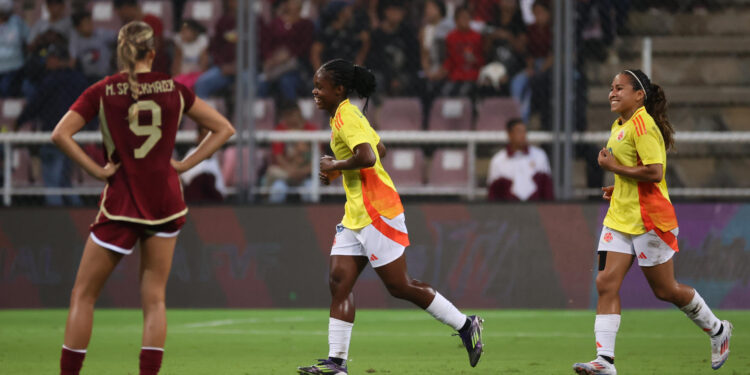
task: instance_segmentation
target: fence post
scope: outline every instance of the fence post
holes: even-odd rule
[[[470,139],[467,143],[468,170],[468,187],[467,197],[469,201],[475,200],[476,170],[476,140]]]
[[[314,202],[320,202],[320,182],[318,177],[320,170],[320,143],[316,140],[311,140],[311,151],[312,149],[311,158],[311,176],[312,180],[311,189],[311,200]]]
[[[4,142],[4,170],[3,174],[4,178],[4,190],[3,197],[5,206],[11,206],[12,171],[11,167],[12,161],[12,152],[10,139],[6,138]]]

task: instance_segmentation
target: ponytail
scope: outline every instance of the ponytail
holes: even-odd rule
[[[122,69],[126,70],[131,97],[137,102],[140,94],[140,90],[135,70],[136,62],[144,59],[149,52],[154,49],[154,34],[152,28],[145,22],[134,21],[127,24],[120,29],[118,36],[117,51],[118,63]],[[134,121],[137,116],[138,110],[137,106],[132,106],[128,116],[130,121]]]
[[[342,85],[346,90],[345,94],[347,98],[352,92],[356,92],[360,98],[367,98],[361,112],[365,113],[368,109],[369,99],[375,91],[376,87],[376,82],[374,74],[370,70],[365,67],[356,65],[349,61],[341,59],[334,59],[323,64],[320,69],[325,72],[329,73],[334,86]]]
[[[643,71],[637,70],[626,70],[621,73],[629,77],[634,90],[644,90],[644,105],[647,112],[651,115],[659,129],[664,140],[665,148],[668,151],[674,148],[674,129],[667,116],[667,107],[668,105],[664,91],[659,85],[651,83],[650,79]]]

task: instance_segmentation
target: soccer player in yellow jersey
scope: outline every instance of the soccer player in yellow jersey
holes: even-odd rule
[[[599,272],[596,279],[598,298],[595,326],[597,358],[587,363],[575,363],[574,370],[579,374],[616,374],[614,363],[615,338],[620,324],[620,306],[619,289],[628,270],[636,258],[656,297],[679,307],[690,319],[710,336],[712,350],[711,363],[713,369],[719,369],[728,358],[732,324],[718,319],[695,289],[675,281],[673,256],[678,250],[677,238],[678,226],[674,209],[670,201],[665,180],[666,153],[673,145],[673,129],[666,116],[667,103],[662,87],[651,83],[647,75],[639,70],[624,70],[614,77],[609,95],[611,110],[621,116],[613,123],[607,146],[599,152],[598,163],[602,168],[615,174],[615,185],[603,188],[603,198],[611,203],[604,221],[598,248],[599,258]]]
[[[315,74],[313,95],[316,106],[330,114],[331,138],[330,145],[336,157],[324,156],[320,162],[320,180],[326,185],[342,174],[346,196],[345,215],[337,227],[330,258],[329,285],[332,297],[329,324],[329,356],[315,365],[297,368],[299,374],[348,374],[346,363],[355,313],[352,289],[358,277],[369,262],[392,296],[412,302],[443,323],[457,330],[468,352],[471,367],[476,365],[482,353],[481,331],[483,322],[478,316],[465,316],[450,302],[427,284],[411,278],[408,274],[404,251],[409,242],[401,200],[390,177],[379,160],[386,155],[386,148],[361,111],[347,99],[353,92],[368,99],[375,89],[375,78],[369,70],[345,60],[338,59],[324,63]]]

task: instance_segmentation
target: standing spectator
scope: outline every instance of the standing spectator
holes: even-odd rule
[[[381,93],[392,96],[404,96],[415,95],[418,91],[418,75],[420,56],[419,43],[412,28],[404,22],[406,11],[404,4],[396,0],[382,0],[380,5],[381,17],[379,27],[372,32],[372,45],[379,47],[370,51],[368,58],[368,63],[376,77],[376,81],[382,82],[382,87],[378,87]]]
[[[456,28],[446,38],[446,57],[441,74],[447,75],[448,81],[442,90],[442,96],[466,96],[473,95],[480,69],[484,64],[481,35],[470,28],[471,16],[469,10],[464,7],[456,9],[455,18]]]
[[[294,142],[288,143],[276,142],[271,145],[271,161],[266,174],[266,185],[270,187],[269,202],[274,203],[284,203],[290,187],[294,186],[309,189],[312,183],[311,174],[311,151],[309,142]],[[315,125],[305,120],[299,108],[294,101],[282,106],[281,113],[281,120],[274,130],[279,131],[297,131],[302,130],[313,131],[318,129]],[[310,192],[300,194],[304,202],[310,200]]]
[[[488,172],[488,200],[497,200],[527,201],[532,200],[550,200],[554,199],[553,187],[549,162],[546,153],[540,148],[528,144],[526,136],[526,126],[521,119],[512,119],[507,122],[506,130],[508,134],[509,142],[508,146],[493,156]]]
[[[446,9],[445,5],[442,1],[434,0],[427,0],[424,5],[424,10],[423,25],[419,35],[422,71],[428,81],[427,93],[432,91],[429,82],[436,82],[440,74],[445,57],[445,40],[447,36],[455,27],[454,21],[446,17]]]
[[[112,55],[117,36],[115,31],[107,29],[94,29],[92,19],[91,13],[87,11],[83,10],[73,14],[72,19],[75,30],[72,34],[70,42],[70,49],[72,57],[80,68],[90,85],[113,72]]]
[[[492,9],[492,16],[489,20],[485,40],[485,47],[488,52],[488,59],[501,63],[506,68],[506,77],[512,77],[525,67],[525,50],[527,41],[526,28],[521,12],[518,6],[518,0],[500,0]]]
[[[175,50],[172,71],[173,79],[192,89],[197,79],[208,66],[208,50],[209,40],[204,27],[199,23],[192,19],[186,19],[182,24],[179,34],[174,38]]]
[[[206,98],[227,87],[233,82],[237,67],[236,64],[236,45],[238,37],[236,30],[236,24],[237,0],[225,0],[224,5],[224,11],[221,17],[217,20],[214,33],[209,46],[209,52],[213,64],[209,69],[202,73],[195,83],[195,94],[201,98]]]
[[[164,35],[164,27],[160,18],[151,14],[144,14],[138,4],[138,0],[114,0],[114,7],[117,14],[124,25],[132,21],[142,21],[150,26],[154,33],[156,55],[153,62],[152,71],[168,74],[171,74],[171,64],[169,55],[165,47]]]
[[[550,116],[550,69],[553,63],[552,46],[551,11],[546,0],[536,0],[533,6],[535,22],[527,27],[528,42],[526,44],[526,68],[515,76],[511,82],[511,94],[521,105],[521,112],[524,122],[528,122],[533,110],[540,111],[543,129],[549,128]]]
[[[64,0],[46,0],[45,2],[49,15],[49,19],[39,18],[31,28],[28,37],[29,44],[34,44],[35,40],[46,32],[50,30],[54,31],[64,36],[69,41],[74,29],[71,18],[66,16],[66,9]]]
[[[354,64],[363,65],[368,54],[370,43],[370,33],[365,25],[355,22],[353,5],[341,0],[334,0],[325,7],[321,16],[321,27],[312,46],[310,58],[313,70],[317,71],[323,62],[339,58],[354,58]]]
[[[87,82],[83,74],[69,67],[68,47],[64,45],[51,45],[46,48],[47,54],[45,62],[46,66],[46,72],[38,88],[17,119],[15,128],[33,118],[39,118],[40,131],[51,132],[76,99],[87,88]],[[53,144],[43,144],[40,149],[40,153],[42,164],[42,178],[45,187],[71,187],[71,160]],[[45,195],[47,205],[57,206],[62,205],[64,200],[69,204],[78,205],[82,202],[77,195],[68,195],[64,197],[57,195]]]
[[[262,35],[261,42],[262,73],[259,78],[259,95],[265,97],[272,95],[274,85],[278,90],[284,100],[296,100],[298,91],[303,83],[301,73],[309,71],[309,61],[310,51],[314,36],[314,24],[309,20],[301,17],[302,4],[300,0],[285,0],[280,6],[278,16],[273,19],[265,29],[267,35]]]
[[[21,18],[13,13],[13,2],[10,0],[0,0],[0,97],[19,96],[22,79],[22,68],[24,64],[24,53],[25,43],[28,38],[29,31],[27,26]]]

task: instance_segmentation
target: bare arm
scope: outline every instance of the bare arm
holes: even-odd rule
[[[377,148],[379,156],[381,160],[385,158],[387,153],[387,150],[385,146],[382,142],[382,141],[377,144]]]
[[[621,164],[605,149],[601,149],[598,158],[598,162],[601,167],[606,170],[622,176],[628,177],[640,181],[652,182],[657,183],[661,181],[663,177],[663,167],[661,163],[656,164],[642,165],[630,167]]]
[[[358,145],[354,148],[352,157],[344,160],[337,160],[328,155],[322,157],[320,163],[320,168],[321,172],[326,172],[334,170],[351,170],[368,168],[374,166],[377,160],[372,148],[369,143],[363,143]]]
[[[110,163],[103,167],[98,164],[86,154],[73,138],[73,135],[82,129],[85,124],[85,119],[78,113],[74,111],[68,111],[58,123],[52,133],[51,140],[69,157],[84,169],[88,173],[92,176],[100,180],[105,180],[116,172],[120,165],[119,163],[115,165]]]
[[[227,119],[201,99],[196,97],[195,103],[186,114],[203,127],[209,130],[209,133],[198,146],[194,152],[181,161],[172,161],[172,165],[179,174],[190,169],[202,161],[208,158],[226,142],[235,132],[234,128]]]

